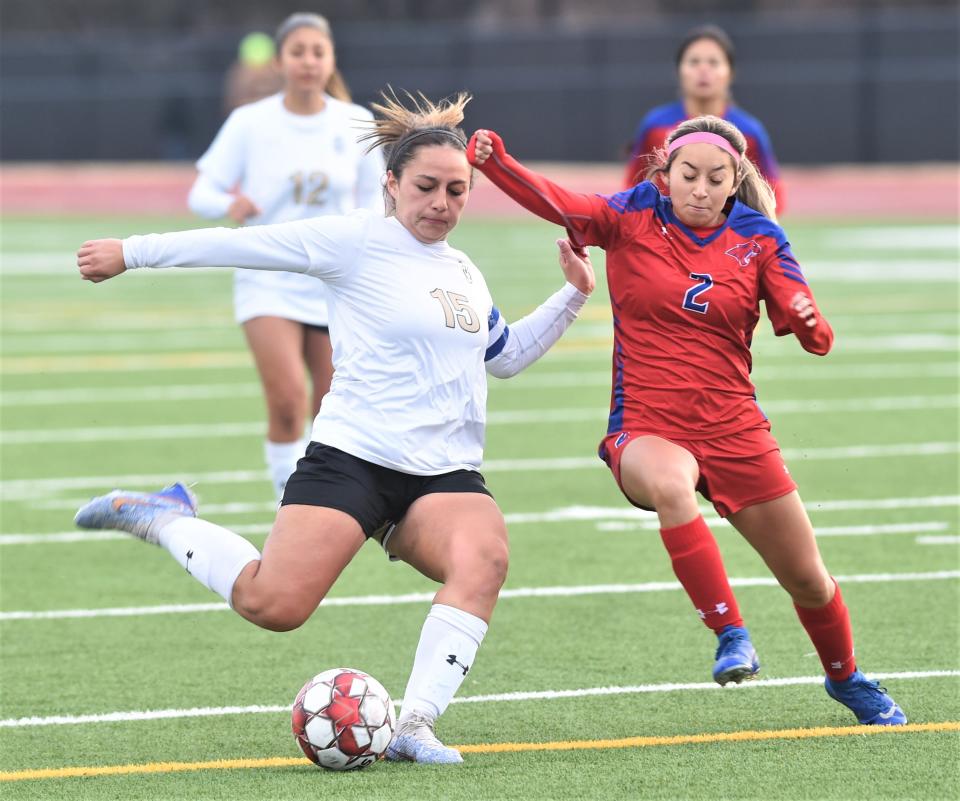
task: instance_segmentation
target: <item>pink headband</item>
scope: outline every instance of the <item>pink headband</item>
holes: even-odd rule
[[[717,134],[708,132],[694,132],[679,137],[671,142],[668,147],[667,152],[668,157],[679,148],[685,145],[699,143],[707,143],[719,147],[728,153],[733,157],[735,164],[739,165],[741,156],[726,138]]]

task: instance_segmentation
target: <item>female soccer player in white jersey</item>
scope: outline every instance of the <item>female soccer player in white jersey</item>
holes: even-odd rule
[[[472,666],[507,572],[508,544],[504,519],[479,473],[484,439],[488,372],[499,377],[511,377],[542,355],[571,323],[594,286],[592,266],[561,240],[560,261],[567,283],[530,314],[508,327],[494,305],[483,277],[467,255],[446,243],[468,200],[472,177],[460,124],[467,95],[436,105],[422,97],[411,111],[392,97],[374,108],[382,114],[367,137],[387,152],[386,216],[368,210],[260,227],[211,229],[87,242],[78,251],[81,276],[96,283],[134,268],[223,266],[296,271],[327,284],[335,369],[332,387],[315,420],[311,443],[290,479],[262,554],[241,536],[196,517],[196,501],[180,483],[152,495],[118,490],[89,502],[75,518],[81,528],[118,528],[165,547],[192,576],[223,597],[239,615],[264,628],[281,631],[297,628],[309,617],[368,536],[377,539],[388,553],[441,584],[424,625],[388,758],[434,763],[461,762],[460,753],[437,740],[433,727]]]
[[[255,225],[345,213],[357,207],[380,207],[382,157],[378,151],[367,153],[357,141],[357,121],[373,119],[369,110],[354,104],[336,67],[331,29],[326,19],[316,14],[295,13],[280,25],[276,35],[277,67],[284,79],[284,91],[233,110],[206,153],[197,161],[198,175],[188,198],[189,207],[198,215],[213,219],[227,216],[238,223]],[[325,284],[305,275],[279,271],[270,272],[238,271],[235,276],[234,296],[236,321],[242,325],[262,382],[268,414],[265,458],[278,499],[304,448],[303,431],[309,409],[303,362],[312,382],[312,419],[331,383],[332,366]]]

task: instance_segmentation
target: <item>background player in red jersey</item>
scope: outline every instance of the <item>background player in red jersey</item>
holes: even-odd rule
[[[709,25],[690,30],[677,50],[676,61],[680,100],[651,109],[640,121],[629,146],[630,155],[625,174],[624,187],[631,187],[645,176],[650,159],[656,150],[663,147],[669,134],[683,121],[704,115],[714,115],[732,122],[743,134],[747,143],[747,153],[774,191],[779,212],[783,211],[784,199],[778,164],[767,132],[759,120],[734,104],[731,91],[734,74],[735,48],[729,36],[720,27]]]
[[[903,710],[877,685],[856,668],[849,615],[838,586],[822,562],[811,523],[757,401],[750,377],[752,339],[762,299],[777,335],[794,334],[807,351],[823,356],[832,347],[833,330],[821,315],[782,229],[774,220],[773,194],[745,153],[746,141],[735,125],[709,115],[682,123],[671,135],[647,178],[663,177],[671,193],[664,197],[650,179],[612,196],[573,194],[527,169],[506,153],[502,140],[493,132],[479,130],[471,140],[468,157],[499,187],[533,213],[566,227],[575,246],[598,245],[607,250],[607,271],[614,326],[613,385],[609,426],[599,452],[630,502],[657,511],[663,540],[676,574],[705,624],[719,636],[713,675],[720,685],[753,677],[760,667],[728,579],[717,544],[699,510],[698,491],[749,541],[787,591],[825,669],[827,693],[853,710],[861,724],[905,724]]]

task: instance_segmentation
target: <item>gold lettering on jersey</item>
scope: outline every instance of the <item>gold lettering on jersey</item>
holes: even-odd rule
[[[314,171],[307,173],[303,171],[298,171],[289,177],[293,184],[294,203],[319,206],[326,203],[326,192],[329,187],[330,180],[328,175],[321,171]]]
[[[465,296],[438,288],[430,292],[430,296],[438,300],[443,310],[446,327],[453,328],[458,326],[467,333],[475,333],[479,331],[481,322],[476,313],[468,303],[469,299]]]

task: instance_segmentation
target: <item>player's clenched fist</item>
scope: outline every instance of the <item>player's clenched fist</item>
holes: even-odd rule
[[[502,140],[495,132],[479,128],[473,135],[468,143],[467,152],[468,161],[474,166],[482,166],[495,151],[501,156],[505,152]]]
[[[77,252],[77,263],[82,279],[94,282],[101,282],[124,272],[126,268],[124,260],[122,243],[120,239],[99,239],[85,242]]]
[[[791,300],[790,308],[803,322],[806,327],[811,328],[817,325],[817,321],[816,308],[809,296],[801,292],[797,292]]]

